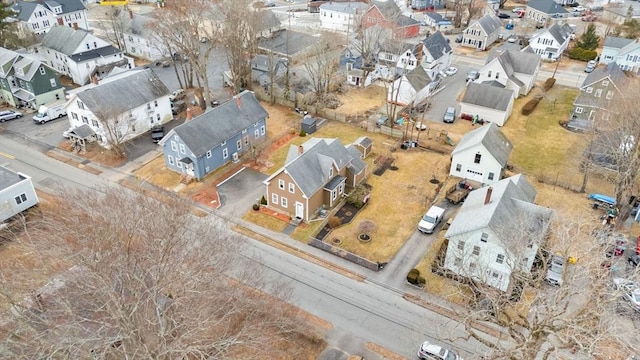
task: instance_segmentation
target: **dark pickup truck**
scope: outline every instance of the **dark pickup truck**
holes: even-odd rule
[[[164,136],[165,135],[163,126],[157,125],[158,126],[154,126],[151,131],[151,137],[154,143],[158,143]]]

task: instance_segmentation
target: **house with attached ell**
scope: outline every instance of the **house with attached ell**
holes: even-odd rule
[[[138,68],[110,76],[96,84],[92,84],[70,91],[69,101],[66,107],[69,121],[71,128],[83,128],[88,130],[90,135],[95,136],[101,146],[108,148],[125,142],[149,131],[153,126],[167,123],[173,119],[169,98],[170,92],[167,88],[151,69]]]
[[[517,98],[521,96],[525,96],[530,92],[534,85],[540,68],[541,60],[539,56],[527,51],[504,50],[494,52],[487,57],[486,63],[479,71],[479,76],[474,82],[487,85],[495,86],[513,91],[513,97]]]
[[[362,159],[364,147],[356,146],[352,144],[345,146],[337,139],[311,138],[301,145],[290,147],[284,166],[264,181],[265,187],[265,195],[269,208],[288,214],[293,218],[307,222],[314,218],[322,209],[329,209],[338,204],[348,191],[362,182],[366,176],[366,164]],[[364,139],[360,139],[358,143],[362,143]]]
[[[636,73],[640,72],[640,40],[636,39],[629,39],[609,36],[604,39],[603,49],[600,57],[599,62],[606,64],[617,63],[620,68],[625,71],[630,71]]]
[[[543,59],[550,61],[556,61],[565,51],[568,47],[574,31],[568,24],[558,25],[560,24],[554,24],[547,29],[542,29],[532,35],[531,39],[529,41],[529,46],[533,52],[539,55]]]
[[[537,192],[523,176],[519,174],[470,192],[445,234],[448,243],[444,263],[444,268],[459,276],[470,278],[505,292],[515,283],[512,275],[519,273],[530,274],[539,247],[543,246],[547,236],[550,222],[553,215],[553,210],[534,204]]]
[[[472,82],[468,84],[462,100],[460,103],[460,112],[464,114],[468,114],[476,116],[480,119],[494,123],[499,126],[503,126],[506,121],[512,112],[514,101],[514,91],[502,87],[484,83],[482,84]]]
[[[41,0],[37,1],[17,0],[12,0],[13,4],[11,8],[15,14],[10,17],[19,23],[18,27],[21,37],[25,37],[29,34],[40,35],[46,33],[53,27],[57,25],[69,27],[76,29],[82,29],[89,30],[86,8],[82,0]]]
[[[493,15],[486,15],[471,23],[462,33],[463,37],[461,45],[467,47],[473,47],[481,50],[485,50],[495,42],[498,40],[499,34],[502,29],[502,23],[499,18]]]
[[[0,48],[0,101],[5,102],[13,107],[24,106],[36,109],[41,105],[59,100],[64,99],[64,89],[60,81],[59,75],[46,64],[26,54],[18,53],[11,50]]]
[[[456,177],[471,180],[483,184],[491,184],[501,180],[504,174],[510,154],[513,148],[513,146],[496,124],[490,123],[477,128],[465,134],[453,151],[450,171],[450,175]]]
[[[242,154],[249,151],[256,150],[257,145],[266,139],[266,120],[268,113],[261,105],[252,91],[244,91],[226,102],[172,129],[159,143],[162,147],[166,166],[170,170],[183,174],[187,178],[202,180],[205,176],[231,161],[238,162]]]
[[[130,69],[134,67],[133,59],[125,56],[123,52],[105,41],[95,36],[88,31],[80,29],[76,30],[68,27],[60,26],[54,26],[43,38],[41,44],[37,45],[33,49],[37,55],[42,58],[55,70],[70,77],[75,84],[86,85],[94,75],[100,78],[106,77],[115,66]]]

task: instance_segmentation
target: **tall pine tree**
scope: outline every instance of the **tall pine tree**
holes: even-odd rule
[[[596,26],[592,23],[587,26],[587,28],[585,32],[577,41],[575,46],[587,50],[593,50],[597,49],[600,39],[596,32]]]

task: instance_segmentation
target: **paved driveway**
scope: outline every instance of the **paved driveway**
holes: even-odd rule
[[[435,122],[443,122],[443,117],[447,107],[452,106],[456,106],[456,116],[459,117],[459,112],[460,108],[457,101],[458,96],[463,90],[465,86],[467,73],[472,70],[479,70],[466,64],[451,64],[459,69],[455,75],[446,77],[441,85],[445,87],[431,99],[431,105],[425,114],[425,119]]]
[[[219,211],[228,216],[233,217],[241,216],[251,208],[253,204],[258,203],[264,193],[264,186],[262,182],[267,176],[247,167],[228,178],[220,185],[217,186],[221,204]]]

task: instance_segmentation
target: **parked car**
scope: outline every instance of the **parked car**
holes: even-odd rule
[[[512,17],[508,14],[504,13],[499,13],[498,16],[499,18],[504,19],[509,19]]]
[[[0,111],[0,122],[3,123],[6,121],[17,119],[22,117],[24,115],[20,112],[10,110],[6,110],[4,111]]]
[[[173,102],[171,106],[172,114],[175,115],[176,115],[181,112],[186,108],[186,103],[183,101],[175,101],[177,102]]]
[[[525,11],[525,9],[521,7],[517,7],[511,10],[512,13],[518,13],[524,11]]]
[[[438,345],[432,344],[425,341],[420,347],[417,355],[420,360],[462,360],[459,355],[454,352],[453,351]]]
[[[443,72],[448,76],[452,76],[456,74],[458,70],[456,67],[449,67]]]
[[[452,123],[455,121],[456,113],[455,107],[448,107],[445,112],[445,113],[443,117],[443,121],[446,123]]]
[[[512,43],[514,43],[518,41],[518,37],[515,35],[511,35],[507,40],[507,42]]]
[[[628,260],[628,264],[631,266],[637,267],[640,266],[640,255],[638,254],[633,254],[629,256],[627,260]]]
[[[164,126],[160,125],[156,125],[155,127],[154,125],[151,131],[151,136],[152,140],[154,143],[158,143],[164,136]]]
[[[462,43],[463,39],[463,36],[464,35],[460,34],[456,37],[455,42],[458,43]]]
[[[423,233],[430,234],[434,232],[436,227],[443,217],[445,209],[439,207],[434,205],[427,212],[420,221],[418,225],[418,230]]]
[[[62,134],[63,137],[68,139],[69,138],[71,133],[75,128],[70,128],[66,130],[65,130]]]
[[[584,70],[584,72],[589,73],[593,72],[595,68],[595,65],[591,64],[588,64]]]
[[[549,284],[556,286],[560,286],[563,284],[563,280],[565,267],[565,260],[563,256],[557,255],[553,255],[549,261],[547,273],[545,279]]]
[[[572,11],[575,12],[583,12],[587,10],[584,6],[582,6],[578,5],[580,6],[573,7]]]
[[[640,311],[640,288],[632,281],[626,279],[620,278],[614,278],[613,281],[615,285],[616,290],[622,291],[623,298],[627,301],[632,308],[637,311]]]
[[[180,100],[186,96],[185,90],[183,89],[178,89],[174,91],[173,91],[171,95],[169,95],[169,99],[172,103],[173,102],[177,100]]]
[[[467,77],[466,79],[467,83],[471,81],[473,81],[479,78],[479,74],[480,75],[478,71],[470,71],[467,73]]]

